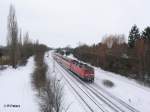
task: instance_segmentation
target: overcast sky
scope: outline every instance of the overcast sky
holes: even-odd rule
[[[107,34],[125,34],[126,38],[127,38],[130,29],[133,24],[137,24],[137,25],[142,31],[145,27],[150,25],[150,0],[0,0],[0,44],[4,45],[6,44],[7,26],[7,18],[10,4],[13,4],[15,6],[17,19],[18,21],[18,25],[22,28],[24,32],[29,31],[30,37],[34,40],[39,39],[39,41],[53,47],[61,47],[69,45],[73,47],[77,46],[79,42],[84,43],[91,44],[100,42],[103,37]]]

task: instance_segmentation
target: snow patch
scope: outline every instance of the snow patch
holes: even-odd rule
[[[36,104],[36,99],[35,92],[32,90],[31,77],[32,74],[34,69],[34,61],[32,56],[28,61],[27,65],[25,66],[19,67],[16,69],[12,69],[14,68],[9,67],[6,69],[2,71],[0,71],[0,107],[0,112],[38,112],[39,110],[37,102]],[[13,107],[13,105],[15,106],[15,105],[19,107]]]

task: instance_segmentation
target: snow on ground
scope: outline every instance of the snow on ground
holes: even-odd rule
[[[39,108],[36,99],[35,93],[32,88],[31,81],[31,75],[34,69],[34,61],[32,56],[28,61],[27,65],[26,66],[18,67],[17,69],[13,69],[10,67],[2,71],[0,71],[0,112],[38,112],[39,110]],[[17,106],[18,107],[13,107],[13,106]]]
[[[64,94],[63,99],[63,106],[64,110],[68,108],[67,112],[85,112],[85,111],[81,104],[80,103],[78,97],[74,94],[76,93],[71,92],[73,91],[67,83],[67,82],[64,81],[66,80],[62,80],[62,76],[58,70],[59,69],[57,69],[53,66],[56,66],[51,56],[51,52],[50,52],[48,53],[47,53],[45,57],[45,61],[47,64],[49,69],[48,74],[49,75],[56,75],[58,80],[59,79],[60,79],[62,87],[63,87],[63,96]],[[55,68],[55,72],[53,72],[54,70]]]
[[[108,91],[115,96],[116,96],[124,101],[138,110],[142,112],[150,112],[149,103],[150,105],[150,89],[142,86],[127,78],[121,76],[115,75],[117,74],[112,73],[99,69],[95,69],[95,76],[96,74],[95,83],[96,84],[101,87]],[[105,80],[109,80],[113,82],[114,83],[114,87],[110,88],[107,87],[103,85],[103,81]]]
[[[149,108],[150,100],[150,88],[144,86],[139,84],[134,80],[132,78],[132,80],[117,74],[102,70],[101,68],[94,67],[95,69],[95,81],[93,85],[96,86],[98,87],[96,88],[102,88],[104,89],[111,94],[119,98],[135,108],[141,112],[150,112],[150,106]],[[114,83],[114,87],[110,88],[105,86],[103,83],[104,80],[109,80]],[[68,57],[74,59],[78,60],[72,55],[71,55]]]

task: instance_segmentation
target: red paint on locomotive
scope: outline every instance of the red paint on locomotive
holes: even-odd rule
[[[93,82],[94,80],[94,69],[93,68],[88,66],[88,65],[81,63],[75,60],[73,60],[69,58],[63,56],[59,54],[56,54],[53,56],[56,61],[62,64],[62,65],[76,74],[81,78],[88,81]]]

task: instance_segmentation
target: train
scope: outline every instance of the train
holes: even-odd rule
[[[53,56],[54,60],[55,60],[64,67],[74,73],[80,78],[85,81],[92,82],[94,82],[95,75],[94,73],[94,69],[90,66],[86,64],[85,64],[73,59],[71,59],[58,53],[54,53]]]

